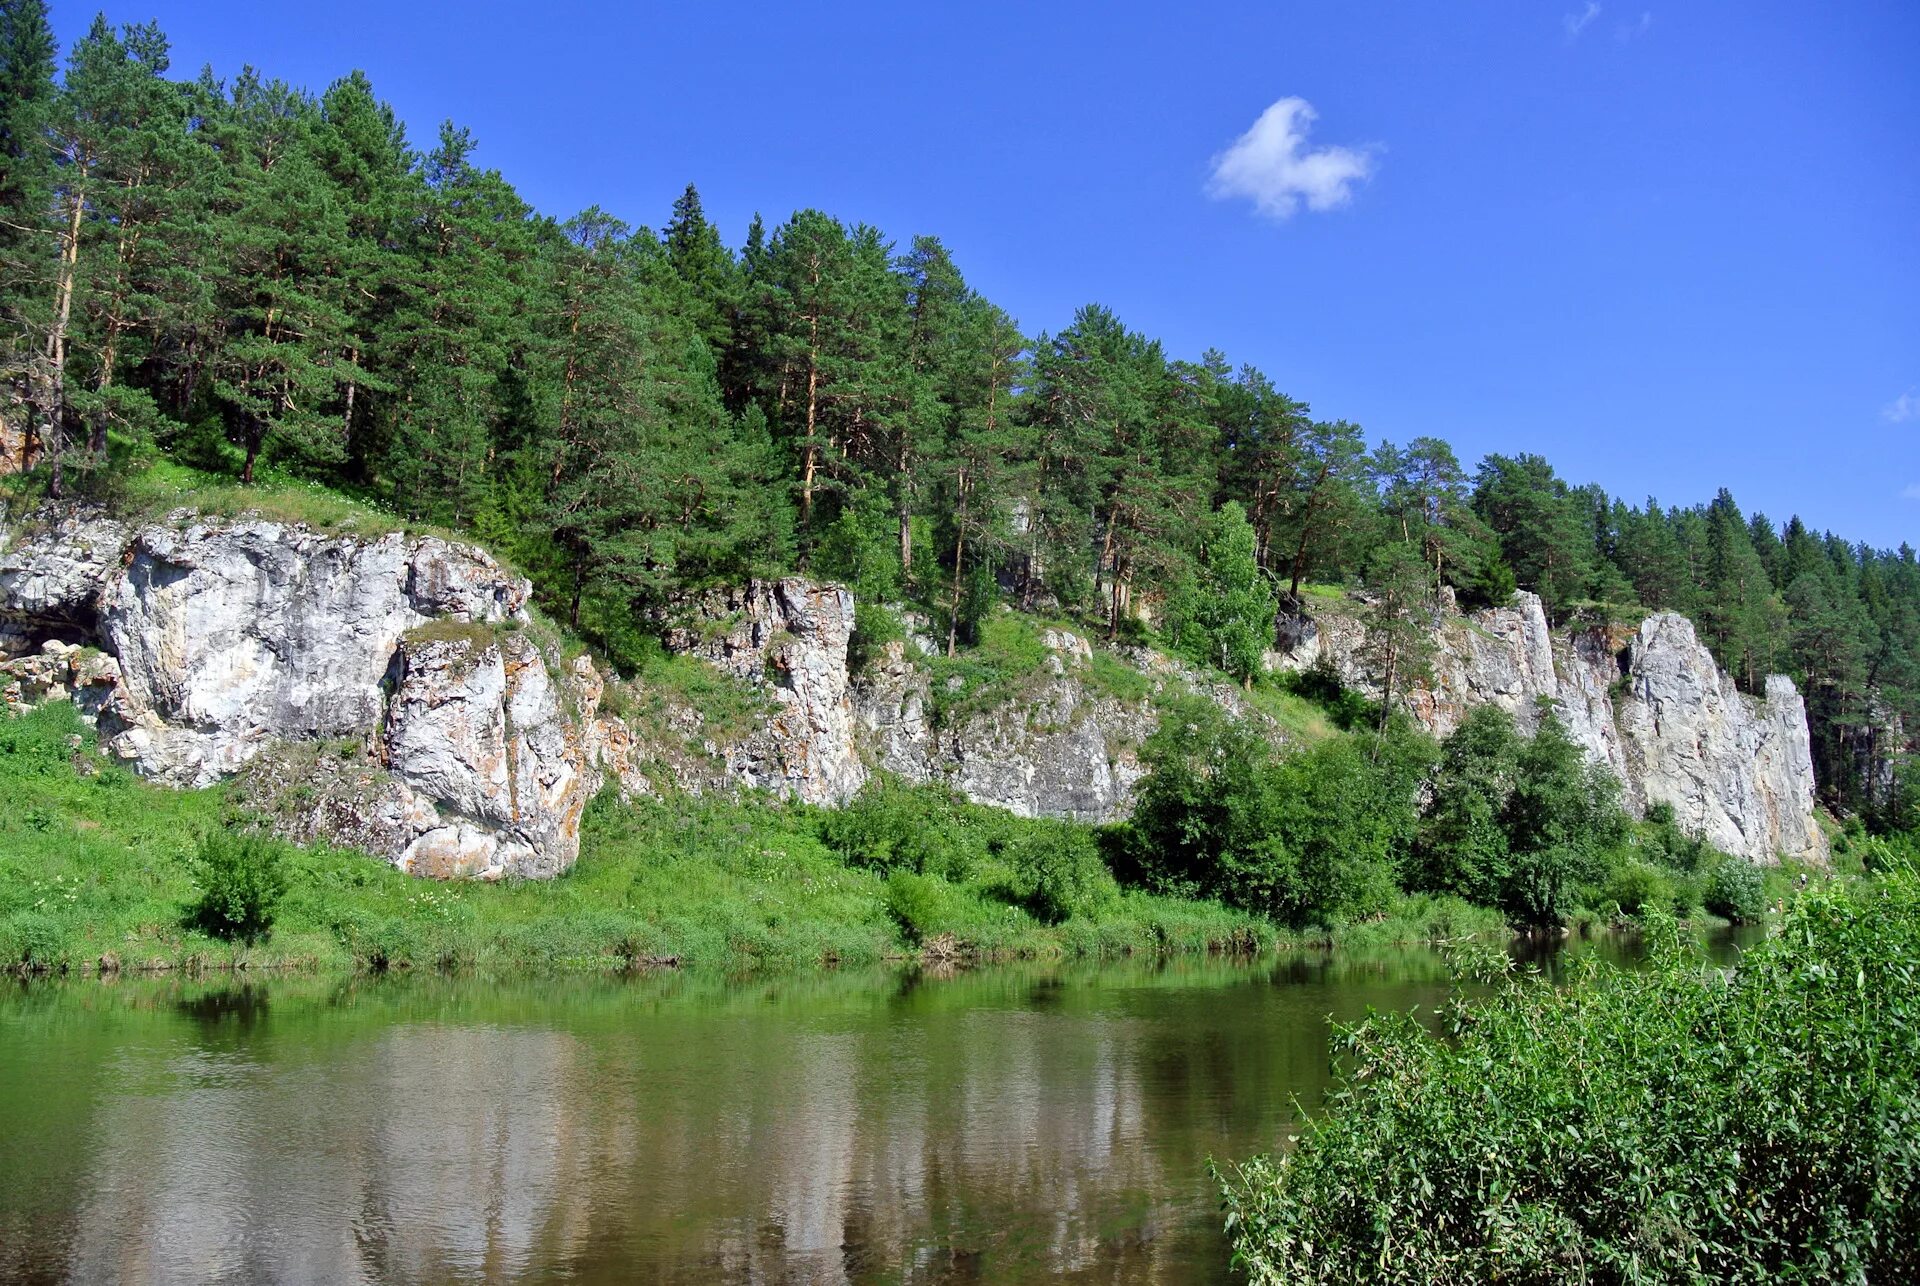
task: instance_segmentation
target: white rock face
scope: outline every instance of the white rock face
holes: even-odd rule
[[[707,593],[684,604],[685,620],[667,631],[667,647],[676,652],[696,656],[770,696],[775,708],[766,728],[723,749],[729,773],[743,784],[775,790],[817,804],[838,804],[853,796],[866,781],[867,771],[856,749],[847,660],[854,615],[853,598],[846,588],[791,578]]]
[[[1024,815],[1111,822],[1129,814],[1142,772],[1137,750],[1159,721],[1154,695],[1195,691],[1244,716],[1240,694],[1142,649],[1125,658],[1135,678],[1104,681],[1089,641],[1069,630],[1046,629],[1044,667],[983,705],[932,687],[927,642],[889,645],[854,681],[847,670],[854,604],[846,589],[792,577],[699,596],[665,637],[670,648],[699,658],[766,697],[765,725],[721,738],[700,711],[669,703],[639,732],[600,709],[608,682],[585,656],[562,668],[526,631],[528,585],[473,548],[430,537],[329,535],[260,519],[208,520],[185,514],[136,527],[72,511],[47,511],[30,526],[0,532],[0,695],[11,708],[67,698],[97,723],[107,747],[144,774],[176,785],[201,785],[239,773],[241,790],[291,835],[361,846],[416,874],[444,877],[552,876],[576,858],[582,812],[605,779],[630,797],[652,793],[656,776],[692,791],[757,786],[821,805],[845,802],[876,768]],[[1530,730],[1544,701],[1592,758],[1620,776],[1629,809],[1665,802],[1688,831],[1756,861],[1823,856],[1804,707],[1789,681],[1775,677],[1760,700],[1737,692],[1682,617],[1658,613],[1633,633],[1553,634],[1537,597],[1522,593],[1506,609],[1439,618],[1433,683],[1407,701],[1427,727],[1444,736],[1477,704],[1498,704]],[[1365,630],[1355,613],[1334,609],[1293,625],[1270,664],[1298,668],[1325,659],[1348,684],[1377,694],[1365,667]]]
[[[1232,686],[1214,685],[1164,656],[1140,648],[1127,655],[1127,665],[1138,673],[1143,696],[1122,696],[1103,688],[1092,673],[1093,652],[1089,640],[1070,631],[1048,627],[1040,637],[1048,652],[1044,672],[1026,685],[983,706],[954,702],[937,725],[929,673],[902,644],[888,644],[855,681],[854,704],[862,739],[875,765],[908,781],[941,783],[977,803],[1004,808],[1021,816],[1063,818],[1094,823],[1116,822],[1132,814],[1137,786],[1147,772],[1139,757],[1140,746],[1157,728],[1160,716],[1154,698],[1168,692],[1203,694],[1238,717],[1255,717]]]
[[[306,743],[359,743],[379,760],[359,768],[322,756],[306,766],[311,780],[286,780],[277,763],[256,776],[257,795],[283,804],[291,832],[361,845],[416,873],[440,876],[552,875],[570,865],[578,851],[578,819],[601,780],[586,728],[596,724],[600,682],[589,661],[558,682],[523,627],[529,585],[474,548],[432,537],[323,535],[306,528],[253,519],[215,521],[184,515],[137,527],[68,513],[40,529],[12,531],[0,563],[0,617],[16,641],[55,635],[40,653],[6,663],[14,703],[68,694],[98,723],[105,747],[145,775],[173,785],[198,787],[232,775],[268,751]],[[98,642],[100,650],[47,659],[61,635]],[[597,743],[618,743],[619,735],[606,729]]]
[[[1623,784],[1623,803],[1638,816],[1654,803],[1670,804],[1682,829],[1728,852],[1762,863],[1789,857],[1824,861],[1828,844],[1815,819],[1815,787],[1804,704],[1789,678],[1772,676],[1763,699],[1742,694],[1699,641],[1686,617],[1656,612],[1630,636],[1596,629],[1556,637],[1537,596],[1522,592],[1505,608],[1444,617],[1437,628],[1432,684],[1408,694],[1407,707],[1434,735],[1445,737],[1476,705],[1493,704],[1510,711],[1523,731],[1535,728],[1543,701],[1592,761],[1606,765]],[[1363,664],[1365,631],[1358,618],[1339,610],[1293,626],[1285,648],[1268,657],[1275,668],[1303,668],[1325,657],[1346,684],[1377,699],[1380,689]]]
[[[1093,691],[1080,672],[1091,656],[1088,641],[1067,631],[1048,630],[1043,638],[1049,650],[1047,676],[1014,699],[959,712],[950,723],[936,728],[928,672],[910,660],[902,643],[888,644],[857,681],[855,707],[863,738],[877,766],[910,782],[942,784],[972,800],[1028,817],[1058,817],[1090,822],[1118,821],[1131,813],[1134,787],[1145,773],[1136,751],[1159,721],[1150,701],[1127,702]]]
[[[1674,613],[1658,613],[1645,620],[1629,649],[1629,691],[1616,709],[1631,778],[1642,804],[1667,803],[1683,828],[1725,851],[1767,862],[1777,857],[1824,858],[1826,840],[1814,820],[1814,778],[1804,703],[1789,678],[1770,676],[1763,699],[1740,693],[1696,637],[1691,621]]]
[[[0,558],[0,615],[4,615],[8,636],[21,641],[12,651],[30,650],[26,644],[31,632],[56,633],[91,630],[95,619],[98,597],[108,581],[120,572],[119,561],[129,540],[129,528],[120,522],[84,513],[61,514],[28,543],[11,542]]]
[[[522,636],[479,634],[410,638],[402,643],[400,677],[384,723],[382,750],[412,833],[395,862],[406,871],[435,877],[519,875],[538,878],[560,873],[577,853],[579,819],[602,777],[587,751],[582,719],[571,716],[538,648]]]
[[[455,548],[440,540],[387,535],[374,540],[321,536],[307,529],[260,521],[220,524],[198,521],[182,529],[156,524],[134,532],[120,571],[99,597],[99,630],[105,648],[120,660],[135,723],[108,744],[147,775],[178,785],[205,785],[235,770],[273,740],[350,736],[378,723],[383,708],[382,686],[403,633],[440,616],[484,623],[523,619],[528,587],[477,550]]]

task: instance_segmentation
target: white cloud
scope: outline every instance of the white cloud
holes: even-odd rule
[[[1246,132],[1213,159],[1208,194],[1215,199],[1248,198],[1260,213],[1275,219],[1288,219],[1304,203],[1309,210],[1324,211],[1345,205],[1351,198],[1353,186],[1372,175],[1371,149],[1336,146],[1309,148],[1307,136],[1318,113],[1301,97],[1285,97],[1270,105]]]
[[[1646,34],[1653,24],[1653,16],[1650,11],[1642,11],[1637,20],[1620,24],[1615,30],[1615,37],[1621,43],[1628,43]]]
[[[1882,408],[1882,417],[1890,423],[1901,423],[1920,419],[1920,393],[1910,389]]]
[[[1601,14],[1602,6],[1595,0],[1588,0],[1583,10],[1577,13],[1568,13],[1563,16],[1563,26],[1568,42],[1576,41],[1585,30]]]
[[[1901,494],[1902,499],[1920,501],[1920,484],[1912,484],[1903,489]]]

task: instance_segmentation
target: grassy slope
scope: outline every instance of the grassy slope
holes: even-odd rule
[[[220,790],[171,791],[144,783],[92,753],[69,707],[58,704],[0,724],[0,963],[79,967],[110,953],[127,966],[246,963],[334,968],[380,966],[603,967],[660,957],[725,968],[867,962],[910,955],[915,949],[893,912],[882,876],[844,863],[822,840],[816,811],[759,800],[742,804],[692,801],[627,808],[603,802],[589,812],[582,859],[570,874],[548,883],[434,884],[412,879],[360,854],[318,846],[288,850],[290,885],[271,938],[253,950],[212,939],[185,925],[196,892],[192,860],[201,835],[235,821]],[[1052,926],[994,896],[986,884],[952,884],[931,875],[940,891],[926,937],[949,932],[987,956],[1080,956],[1274,942],[1264,922],[1215,906],[1126,893],[1094,912]]]
[[[918,940],[948,934],[985,957],[1098,956],[1278,941],[1266,921],[1218,907],[1128,892],[1056,925],[1039,921],[984,878],[929,879],[905,918],[883,874],[849,865],[822,839],[819,813],[766,801],[597,806],[588,814],[581,862],[565,878],[542,884],[426,884],[360,854],[321,846],[289,850],[291,885],[272,938],[251,950],[218,941],[186,926],[186,909],[196,894],[191,860],[202,834],[246,824],[221,790],[178,792],[155,788],[67,743],[84,731],[63,706],[0,725],[0,965],[80,966],[110,955],[127,965],[466,966],[512,968],[610,964],[660,958],[731,968],[868,962],[912,955]],[[321,487],[269,478],[251,487],[167,461],[132,477],[114,505],[132,517],[155,517],[182,506],[227,517],[247,513],[342,534],[426,529]],[[1046,671],[1041,620],[1006,614],[994,619],[977,649],[933,664],[948,718],[1003,699]],[[1387,921],[1307,934],[1300,942],[1403,942],[1500,932],[1498,916],[1450,899],[1408,898]],[[752,720],[752,696],[689,658],[650,657],[634,699],[644,708],[670,693],[726,723]],[[1249,699],[1296,740],[1316,740],[1332,732],[1319,706],[1264,684]],[[1150,699],[1153,683],[1098,645],[1084,678],[1096,692],[1124,700]],[[638,707],[625,713],[650,724],[661,711]]]

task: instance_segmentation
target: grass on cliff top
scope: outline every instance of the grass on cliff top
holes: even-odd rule
[[[589,810],[581,860],[571,873],[550,882],[434,883],[414,879],[363,855],[322,845],[286,848],[289,886],[270,937],[251,949],[207,936],[189,925],[187,910],[198,895],[192,862],[203,835],[240,823],[222,790],[173,791],[151,785],[99,757],[68,705],[57,703],[0,724],[0,966],[79,970],[110,954],[124,967],[474,968],[500,971],[616,967],[626,962],[673,958],[690,967],[738,970],[872,962],[913,956],[923,942],[943,942],[982,958],[1079,957],[1275,943],[1266,922],[1216,906],[1118,892],[1094,911],[1051,924],[1002,897],[989,870],[971,881],[852,865],[824,836],[829,813],[770,801],[682,801],[624,807],[604,798]],[[1046,827],[1005,816],[1007,827]]]

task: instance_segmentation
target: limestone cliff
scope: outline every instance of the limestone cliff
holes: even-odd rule
[[[98,726],[104,747],[144,775],[179,786],[206,785],[267,759],[255,782],[260,797],[283,805],[294,831],[357,842],[408,870],[435,875],[551,875],[570,864],[578,850],[578,817],[601,780],[587,748],[596,685],[583,675],[556,675],[557,662],[526,635],[528,585],[475,548],[432,537],[331,535],[259,519],[217,521],[182,512],[158,523],[128,524],[84,513],[50,511],[9,531],[0,563],[0,616],[10,703],[70,694]],[[341,742],[362,752],[314,779],[281,770],[289,746]]]
[[[1145,774],[1138,750],[1158,725],[1163,698],[1187,692],[1207,696],[1238,715],[1262,722],[1277,741],[1279,731],[1246,706],[1231,685],[1212,684],[1194,672],[1146,649],[1134,649],[1122,663],[1128,682],[1121,688],[1097,675],[1091,644],[1071,631],[1049,627],[1039,633],[1046,655],[1039,670],[983,701],[936,701],[935,677],[923,657],[933,649],[892,642],[868,666],[854,684],[855,709],[865,750],[875,766],[914,783],[940,783],[974,800],[1030,817],[1056,817],[1098,823],[1122,820],[1132,812],[1135,787]]]
[[[1680,614],[1655,612],[1632,631],[1598,628],[1553,632],[1537,595],[1521,592],[1509,606],[1459,615],[1445,602],[1436,622],[1432,681],[1408,694],[1408,710],[1435,735],[1446,736],[1475,705],[1493,703],[1511,712],[1530,731],[1544,701],[1592,761],[1606,765],[1622,781],[1625,804],[1637,816],[1653,803],[1669,804],[1683,829],[1722,849],[1763,863],[1786,857],[1822,860],[1828,848],[1816,819],[1813,770],[1804,704],[1790,679],[1773,675],[1760,698],[1740,692]],[[1287,621],[1271,664],[1280,669],[1300,669],[1325,659],[1347,684],[1376,697],[1379,685],[1364,663],[1365,628],[1356,603],[1324,604],[1313,616]]]
[[[81,510],[45,510],[0,532],[0,689],[9,707],[67,698],[98,727],[104,748],[147,776],[184,787],[231,779],[239,796],[295,838],[331,838],[426,876],[552,876],[576,859],[583,809],[606,781],[633,797],[667,786],[695,792],[759,787],[817,804],[844,803],[876,772],[948,786],[974,800],[1025,815],[1112,822],[1129,814],[1143,769],[1138,754],[1168,696],[1197,692],[1285,737],[1236,690],[1145,649],[1099,653],[1073,631],[1029,625],[1021,667],[975,684],[922,633],[850,665],[854,602],[846,589],[792,577],[691,596],[659,624],[666,647],[726,678],[728,717],[709,700],[609,678],[587,656],[568,656],[527,611],[529,585],[474,547],[427,535],[328,533],[258,518],[212,519],[187,512],[136,524]],[[1531,594],[1501,610],[1437,614],[1434,681],[1409,699],[1414,714],[1443,736],[1476,704],[1500,704],[1530,728],[1544,699],[1590,756],[1619,775],[1631,810],[1668,802],[1686,830],[1752,860],[1821,856],[1804,709],[1790,682],[1773,678],[1761,699],[1739,693],[1679,616],[1655,614],[1633,631],[1555,633]],[[1348,683],[1367,691],[1363,619],[1352,603],[1327,603],[1315,617],[1291,621],[1271,664],[1294,669],[1325,658]]]

